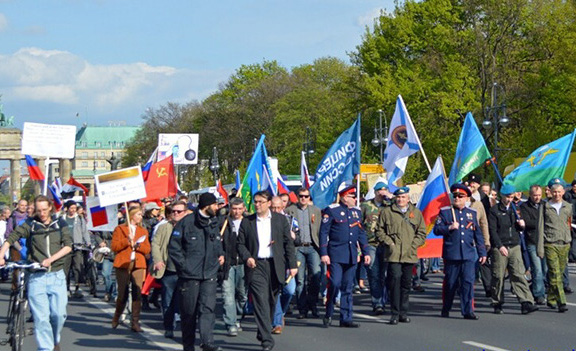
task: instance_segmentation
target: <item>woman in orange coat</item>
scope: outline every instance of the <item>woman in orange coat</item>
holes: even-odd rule
[[[147,230],[141,226],[143,215],[140,207],[129,209],[129,215],[130,225],[124,224],[117,226],[113,233],[111,243],[111,250],[115,252],[116,256],[113,265],[116,269],[116,275],[118,287],[118,294],[116,302],[116,308],[112,323],[114,329],[118,326],[120,317],[126,305],[128,297],[129,284],[132,283],[132,320],[131,329],[135,332],[142,332],[139,322],[141,307],[141,292],[146,270],[146,259],[145,255],[149,255],[151,248]],[[143,237],[143,241],[139,242],[139,239]]]

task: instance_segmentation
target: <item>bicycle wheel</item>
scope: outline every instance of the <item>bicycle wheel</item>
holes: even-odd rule
[[[11,334],[13,329],[14,323],[15,307],[15,303],[17,296],[16,292],[12,290],[10,297],[9,304],[7,312],[7,325],[6,334]]]
[[[15,311],[14,322],[13,328],[11,336],[11,341],[12,351],[21,351],[22,349],[23,340],[25,336],[25,304],[19,301],[17,304],[17,310]]]

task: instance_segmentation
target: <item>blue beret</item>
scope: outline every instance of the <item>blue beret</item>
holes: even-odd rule
[[[513,185],[509,184],[504,184],[500,190],[500,194],[505,195],[509,195],[515,192],[516,192],[515,188]]]
[[[388,189],[388,187],[385,183],[380,181],[375,184],[374,189],[376,191],[383,189]]]
[[[407,187],[399,187],[394,193],[395,196],[409,193],[410,189]]]
[[[471,192],[468,187],[463,184],[459,183],[455,183],[457,184],[453,184],[450,188],[451,193],[464,193],[469,197],[471,196]]]
[[[566,186],[566,182],[561,178],[552,178],[548,183],[548,187],[550,188],[554,185],[562,185],[564,187]]]

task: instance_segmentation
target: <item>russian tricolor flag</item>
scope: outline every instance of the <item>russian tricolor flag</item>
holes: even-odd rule
[[[142,174],[144,181],[147,181],[148,177],[152,164],[156,162],[158,150],[158,147],[157,147],[152,154],[145,165],[142,168]]]
[[[423,246],[418,249],[418,258],[424,258],[442,257],[443,238],[434,234],[433,228],[437,217],[441,208],[451,204],[448,185],[447,186],[443,162],[441,157],[439,156],[436,161],[431,173],[428,177],[424,188],[417,206],[422,212],[426,226],[427,235],[426,242]]]
[[[302,151],[301,156],[301,177],[302,187],[307,188],[305,189],[310,189],[310,183],[309,174],[306,162],[305,153],[306,152]]]
[[[280,176],[279,178],[278,176],[277,181],[278,194],[289,194],[290,192],[290,190],[286,184]]]
[[[25,155],[25,157],[29,174],[30,179],[43,181],[45,178],[42,172],[34,160],[30,155]]]

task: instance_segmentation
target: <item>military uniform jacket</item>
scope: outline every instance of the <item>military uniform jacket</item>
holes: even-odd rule
[[[331,262],[347,264],[353,264],[357,263],[358,257],[358,248],[360,248],[363,254],[368,254],[367,250],[368,244],[365,230],[363,229],[361,221],[361,211],[356,207],[350,208],[342,204],[334,204],[326,208],[323,217],[319,235],[320,243],[320,256],[330,256]]]
[[[383,209],[380,214],[377,227],[377,236],[380,242],[384,243],[387,247],[384,260],[388,262],[403,263],[416,263],[418,260],[417,253],[417,249],[425,243],[426,237],[426,232],[424,219],[420,210],[416,208],[413,204],[409,204],[407,210],[404,214],[397,205],[394,204]]]
[[[366,201],[361,204],[360,207],[362,215],[362,222],[367,235],[368,243],[374,246],[378,246],[379,242],[376,236],[376,229],[380,212],[382,208],[389,205],[385,200],[379,207],[374,200],[369,200],[371,201]]]
[[[454,213],[459,224],[459,229],[455,230],[449,230],[449,226],[454,222],[451,206],[447,206],[442,208],[437,218],[434,228],[434,233],[443,237],[443,250],[442,257],[447,260],[476,260],[476,251],[481,258],[487,256],[483,235],[479,225],[476,210],[466,207],[462,209],[454,208]]]

